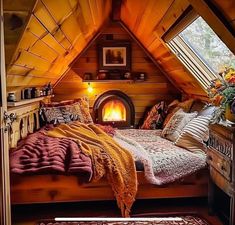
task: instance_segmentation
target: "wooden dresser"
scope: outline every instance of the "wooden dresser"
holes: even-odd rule
[[[210,173],[210,177],[208,198],[209,206],[212,213],[215,208],[215,204],[220,204],[215,202],[216,192],[216,186],[225,193],[229,197],[230,201],[229,202],[230,206],[229,219],[229,225],[235,225],[235,127],[227,126],[220,124],[211,124],[210,127],[210,136],[208,144],[209,146],[207,156],[207,161],[209,165]]]

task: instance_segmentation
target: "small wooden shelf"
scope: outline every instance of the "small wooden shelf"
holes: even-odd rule
[[[25,99],[20,101],[12,102],[7,102],[7,106],[10,107],[15,107],[25,105],[32,103],[38,102],[44,100],[44,99],[53,97],[53,95],[49,95],[51,96],[45,96],[29,99]]]
[[[140,82],[144,82],[144,80],[135,80],[131,79],[115,80],[111,80],[107,79],[105,80],[84,80],[81,82],[91,83],[95,83],[93,82],[100,83],[129,83]]]

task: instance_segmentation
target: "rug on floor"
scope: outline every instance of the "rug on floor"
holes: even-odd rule
[[[37,223],[37,225],[212,225],[202,218],[195,216],[175,216],[173,217],[159,217],[153,218],[152,217],[150,221],[141,221],[141,218],[138,219],[140,220],[134,221],[87,221],[67,222],[58,222],[50,220],[43,220]]]

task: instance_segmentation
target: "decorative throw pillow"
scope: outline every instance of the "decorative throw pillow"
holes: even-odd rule
[[[60,107],[46,107],[42,108],[40,115],[41,113],[43,120],[47,122],[48,123],[54,124],[65,123],[65,121],[62,113],[60,109]]]
[[[183,112],[189,112],[191,108],[194,101],[194,99],[189,99],[182,102],[179,102],[177,105],[177,107],[181,108],[185,111]]]
[[[175,142],[176,145],[187,149],[193,152],[198,152],[205,151],[206,147],[204,143],[204,142],[208,141],[209,137],[209,124],[211,120],[212,116],[211,115],[207,116],[202,115],[195,118],[190,121],[183,129],[180,135],[176,141]]]
[[[159,129],[161,128],[166,115],[166,105],[164,101],[161,101],[161,102],[153,106],[150,111],[148,115],[144,121],[143,126],[142,124],[141,129]]]
[[[190,100],[186,100],[182,102],[180,102],[177,100],[175,100],[168,105],[167,110],[167,115],[165,119],[163,124],[163,128],[164,128],[171,118],[175,113],[177,111],[181,108],[182,108],[184,112],[189,112],[194,101],[194,99],[188,99]]]
[[[42,109],[45,119],[47,123],[52,123],[56,124],[61,123],[69,123],[69,122],[77,120],[83,123],[93,123],[92,118],[89,111],[89,106],[88,99],[86,98],[81,98],[74,100],[70,100],[59,102],[54,102],[47,104],[43,104]],[[59,117],[54,119],[53,115]]]
[[[166,125],[161,134],[161,136],[165,138],[174,142],[176,141],[180,134],[182,130],[186,125],[188,123],[194,118],[197,116],[197,112],[189,113],[184,112],[183,109],[180,108],[170,119],[168,123]]]
[[[74,101],[78,103],[79,103],[80,107],[80,109],[83,119],[83,123],[93,123],[93,122],[90,112],[89,106],[89,102],[88,98],[84,97],[83,98],[75,99]]]

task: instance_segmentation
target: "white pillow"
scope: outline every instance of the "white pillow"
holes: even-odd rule
[[[197,116],[197,112],[189,113],[184,112],[183,109],[179,109],[170,119],[164,128],[161,135],[163,137],[174,142],[176,141],[182,131],[182,130],[191,120]]]

